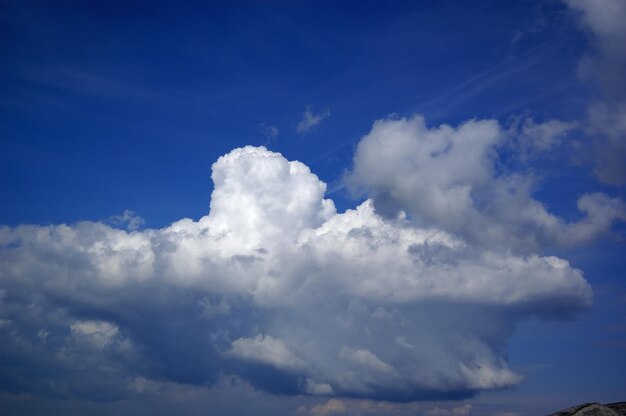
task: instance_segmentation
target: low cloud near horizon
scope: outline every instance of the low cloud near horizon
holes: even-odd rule
[[[127,231],[99,222],[44,226],[28,225],[0,228],[0,355],[12,366],[0,374],[2,390],[52,396],[111,400],[154,393],[159,383],[212,386],[225,376],[235,376],[266,392],[394,401],[464,399],[483,391],[513,386],[523,378],[506,361],[506,343],[520,321],[532,318],[563,319],[590,306],[593,292],[582,273],[563,259],[543,254],[544,249],[586,243],[609,233],[614,220],[625,220],[623,201],[598,193],[581,195],[577,204],[584,217],[570,224],[555,216],[531,195],[531,179],[520,172],[500,173],[496,168],[499,147],[511,137],[495,120],[472,120],[457,126],[428,127],[420,115],[409,118],[378,120],[359,145],[345,183],[368,198],[355,208],[339,214],[332,200],[324,198],[326,186],[307,166],[261,147],[236,148],[212,164],[214,186],[209,214],[196,221],[184,218],[162,229],[135,229],[142,223],[130,213],[121,218],[134,224]]]

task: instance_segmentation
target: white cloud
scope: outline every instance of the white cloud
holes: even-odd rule
[[[428,131],[418,119],[379,122],[360,146],[354,175],[359,175],[372,144],[378,146],[378,172],[388,193],[402,202],[420,200],[450,214],[450,223],[426,209],[424,216],[408,203],[410,216],[381,217],[374,208],[377,194],[354,209],[338,214],[332,201],[323,197],[326,187],[305,165],[263,148],[243,147],[222,156],[213,166],[214,189],[209,214],[199,220],[183,219],[163,228],[128,232],[93,221],[73,225],[0,227],[0,287],[3,294],[0,318],[11,323],[4,330],[0,354],[37,374],[28,388],[57,395],[108,399],[156,390],[144,380],[201,385],[217,383],[221,374],[236,374],[257,388],[277,393],[347,396],[397,401],[468,397],[477,391],[511,386],[520,379],[503,358],[504,346],[519,320],[534,316],[557,318],[583,309],[591,303],[591,289],[580,272],[561,259],[473,244],[474,235],[455,223],[455,216],[477,222],[484,213],[454,187],[479,184],[495,187],[493,196],[504,198],[503,207],[511,204],[497,188],[512,181],[494,178],[491,149],[503,134],[495,122],[470,122],[460,128],[443,127]],[[571,238],[581,240],[601,229],[622,205],[596,193],[580,199],[588,218],[572,229]],[[501,243],[527,246],[526,223],[511,225],[497,216],[507,234],[485,229],[489,236],[496,235]],[[540,204],[523,193],[519,208],[560,222],[536,206]],[[5,376],[16,385],[24,386],[17,370]],[[374,139],[384,130],[387,146]],[[405,183],[393,179],[401,173],[409,175]],[[423,167],[414,152],[425,152]],[[42,362],[56,371],[39,371]],[[415,130],[430,140],[421,144]],[[51,390],[50,385],[64,385],[62,391]],[[45,329],[45,340],[35,334]]]
[[[347,408],[346,404],[342,401],[337,399],[329,399],[326,403],[315,405],[308,413],[315,416],[327,416],[335,414],[341,414],[346,412]],[[304,408],[301,413],[307,412]]]
[[[90,344],[99,349],[101,349],[112,343],[118,333],[118,329],[116,326],[104,321],[81,321],[70,325],[70,327],[73,337],[79,341]]]
[[[297,126],[297,132],[301,134],[307,133],[315,127],[320,124],[320,122],[330,116],[330,110],[327,109],[318,114],[314,114],[311,110],[310,106],[307,106],[304,112],[300,121]]]
[[[537,123],[531,118],[522,119],[518,120],[507,132],[510,137],[513,149],[517,157],[525,161],[546,152],[552,151],[559,146],[567,135],[579,126],[578,122],[565,122],[558,120],[551,120],[541,123]]]
[[[303,366],[304,362],[293,354],[281,340],[272,337],[268,335],[259,335],[254,338],[239,338],[232,343],[232,347],[226,354],[240,359],[257,362],[274,366],[280,369],[296,369]]]
[[[340,357],[348,360],[360,366],[384,373],[390,373],[394,372],[393,367],[383,361],[370,351],[366,349],[352,349],[343,345],[340,351]]]
[[[312,379],[308,378],[305,381],[304,392],[308,394],[312,395],[333,396],[334,392],[332,388],[329,384],[325,383],[319,383]]]
[[[498,247],[520,251],[535,251],[547,246],[567,246],[591,241],[609,230],[613,220],[625,218],[625,206],[622,201],[598,194],[583,195],[577,205],[586,215],[580,222],[566,223],[547,211],[543,204],[532,196],[532,178],[519,173],[501,172],[498,168],[498,150],[504,144],[507,134],[495,120],[469,121],[455,128],[445,125],[428,129],[422,116],[417,115],[410,118],[378,120],[359,144],[354,159],[354,168],[345,179],[352,189],[372,196],[377,211],[391,217],[403,210],[410,214],[414,222],[422,226],[434,226],[461,237],[466,241],[494,248]],[[527,136],[526,129],[537,130],[537,124],[530,124],[521,134]],[[569,127],[557,125],[556,131],[565,131]],[[597,209],[600,203],[606,204],[606,209]],[[553,136],[555,130],[553,126],[549,136]]]
[[[271,244],[279,244],[292,240],[302,229],[318,227],[336,212],[332,200],[322,199],[327,187],[305,165],[297,161],[289,162],[277,153],[269,152],[263,148],[248,147],[235,150],[221,158],[214,164],[212,177],[215,187],[211,201],[211,214],[200,221],[213,235],[220,235],[220,250],[234,254],[253,254]]]
[[[130,231],[134,231],[137,230],[145,224],[145,220],[139,216],[131,210],[125,210],[121,215],[113,216],[109,218],[106,222],[114,226],[120,226],[125,228]]]

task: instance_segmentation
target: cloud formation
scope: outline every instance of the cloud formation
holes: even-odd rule
[[[471,121],[456,129],[448,126],[428,130],[419,116],[410,119],[378,121],[359,146],[350,180],[373,196],[354,209],[338,214],[332,200],[323,198],[327,187],[307,166],[261,147],[241,147],[219,158],[213,166],[214,187],[209,214],[196,221],[185,218],[161,229],[123,230],[96,221],[52,226],[25,225],[0,228],[0,324],[1,389],[8,391],[109,400],[151,392],[160,383],[214,385],[224,375],[234,375],[267,392],[408,401],[471,397],[475,392],[512,386],[522,377],[507,365],[504,348],[518,321],[531,317],[560,318],[588,307],[593,293],[580,272],[563,259],[535,254],[530,250],[544,239],[584,241],[607,229],[622,203],[599,194],[585,195],[578,204],[588,217],[573,225],[564,224],[531,198],[523,178],[494,175],[493,148],[503,134],[494,121]],[[504,210],[514,204],[521,214],[514,216]],[[494,226],[486,223],[487,214],[494,217]],[[507,247],[524,247],[519,254]]]
[[[327,109],[318,114],[314,114],[311,109],[308,105],[303,113],[302,118],[298,124],[296,129],[298,133],[302,134],[306,133],[310,131],[314,128],[321,123],[321,121],[329,117],[331,113],[330,114],[330,110]]]
[[[471,413],[472,406],[468,404],[447,408],[431,405],[426,405],[417,402],[405,403],[394,403],[368,400],[364,399],[359,400],[331,398],[325,402],[313,406],[309,408],[302,406],[296,410],[296,415],[311,416],[338,416],[342,415],[365,416],[378,416],[382,415],[393,416],[467,416]]]
[[[579,123],[575,122],[565,122],[558,120],[551,120],[541,123],[537,123],[531,118],[520,119],[513,120],[512,126],[507,131],[508,138],[514,155],[522,161],[527,162],[544,154],[553,151],[559,147],[570,132],[574,131],[579,127]]]
[[[626,94],[626,82],[623,75],[626,68],[626,30],[623,23],[626,16],[626,3],[622,0],[564,0],[583,26],[590,34],[594,43],[595,50],[587,55],[580,63],[579,71],[582,78],[592,78],[604,88],[607,95],[615,95],[622,100]]]
[[[354,166],[345,179],[353,191],[364,193],[371,197],[377,212],[391,218],[403,210],[410,215],[413,222],[423,226],[434,226],[458,236],[469,242],[490,248],[505,247],[520,252],[535,252],[545,247],[566,246],[588,242],[609,231],[614,220],[626,220],[626,206],[623,201],[598,193],[584,194],[578,201],[578,208],[585,216],[577,222],[566,223],[546,210],[542,203],[532,197],[533,178],[517,172],[507,172],[499,162],[499,150],[504,144],[508,134],[496,120],[471,120],[455,128],[446,124],[429,129],[421,115],[408,118],[379,120],[358,145],[354,159]],[[524,152],[534,149],[545,149],[554,138],[571,127],[565,123],[552,121],[539,125],[531,121],[525,122],[517,138]]]
[[[622,0],[564,0],[580,24],[588,33],[592,43],[592,50],[579,63],[579,74],[581,79],[591,81],[599,87],[600,97],[588,106],[587,130],[593,141],[591,163],[594,168],[594,172],[600,181],[613,185],[626,185],[626,111],[626,46],[626,24],[626,3]]]
[[[145,224],[145,220],[139,216],[134,212],[130,210],[124,210],[124,212],[120,215],[113,216],[107,219],[106,222],[114,226],[128,229],[130,231],[134,231],[139,229]]]

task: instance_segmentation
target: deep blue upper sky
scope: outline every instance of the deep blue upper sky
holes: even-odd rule
[[[506,119],[515,113],[543,118],[574,119],[584,111],[584,87],[576,79],[576,62],[584,45],[559,4],[524,2],[512,4],[492,1],[448,2],[397,2],[387,5],[376,2],[256,2],[231,4],[213,3],[84,3],[6,2],[2,7],[2,167],[1,200],[0,216],[4,224],[73,222],[80,219],[102,219],[130,208],[146,219],[149,226],[159,227],[186,215],[195,218],[206,213],[211,186],[209,165],[230,149],[247,144],[265,145],[307,165],[327,183],[338,180],[349,163],[355,142],[368,131],[373,121],[391,114],[408,115],[418,111],[426,115],[429,124],[456,123],[473,117]],[[333,114],[315,130],[300,136],[295,127],[308,104],[315,114],[328,109]],[[277,126],[279,135],[269,143],[262,126]]]
[[[106,220],[130,209],[145,219],[145,228],[161,228],[184,217],[197,219],[208,213],[211,193],[211,165],[222,155],[245,145],[262,146],[305,164],[328,185],[328,193],[340,212],[356,206],[363,196],[350,194],[344,187],[343,176],[352,166],[357,142],[370,131],[375,120],[423,113],[428,126],[457,125],[469,119],[496,119],[506,128],[520,119],[585,121],[589,103],[602,97],[596,84],[580,79],[579,63],[595,47],[592,38],[561,1],[383,1],[89,2],[2,1],[0,7],[0,224],[14,227],[20,224],[42,225]],[[624,400],[626,382],[625,335],[626,298],[623,223],[617,223],[614,235],[577,248],[548,248],[540,254],[556,254],[583,270],[596,295],[592,309],[568,322],[525,322],[509,341],[510,365],[524,373],[525,381],[513,390],[487,393],[473,405],[486,415],[514,407],[522,415],[578,402]],[[585,192],[600,192],[623,199],[625,187],[599,182],[583,155],[557,152],[537,158],[530,166],[519,167],[504,147],[498,169],[521,171],[538,179],[532,194],[553,213],[569,222],[582,218],[575,201]],[[297,131],[305,111],[326,117],[307,131]],[[574,131],[567,139],[586,144],[589,128]],[[264,411],[270,414],[284,402],[268,400]],[[534,408],[519,404],[534,401]]]

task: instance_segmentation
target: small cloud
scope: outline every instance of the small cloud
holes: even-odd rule
[[[307,394],[314,395],[331,395],[334,393],[332,388],[329,384],[325,383],[319,383],[312,379],[307,378],[305,382],[304,390]]]
[[[526,144],[529,148],[527,151],[533,150],[538,152],[547,151],[554,147],[571,131],[578,127],[578,123],[574,122],[565,122],[558,120],[552,120],[542,123],[537,123],[532,119],[526,119],[521,128],[522,140],[528,140]]]
[[[121,227],[125,228],[129,231],[134,231],[138,229],[145,224],[145,220],[139,216],[132,210],[124,210],[124,212],[120,215],[113,216],[108,218],[105,222],[113,226]]]
[[[392,366],[382,360],[369,350],[365,349],[354,350],[344,346],[341,350],[340,356],[350,361],[359,366],[385,373],[390,373],[394,371]]]
[[[72,335],[76,341],[89,344],[100,349],[112,343],[120,330],[116,326],[104,321],[78,321],[70,326]],[[48,333],[44,336],[47,337]]]
[[[309,409],[302,405],[295,413],[311,416],[336,416],[343,415],[366,416],[378,416],[382,415],[391,416],[418,415],[424,415],[421,409],[421,405],[415,402],[401,403],[394,403],[382,401],[376,401],[365,399],[344,399],[332,398],[327,401],[316,405]],[[435,416],[465,416],[469,413],[455,412],[449,410],[439,409],[449,413],[436,413]],[[426,415],[430,415],[427,410]]]
[[[559,147],[568,135],[579,127],[579,122],[566,122],[554,119],[541,123],[537,123],[531,118],[522,119],[518,118],[513,120],[512,126],[508,130],[513,151],[518,158],[523,161],[527,161],[543,153],[547,153],[554,150]]]
[[[276,339],[268,335],[259,335],[255,338],[239,338],[232,343],[232,348],[229,352],[229,355],[245,360],[271,365],[277,368],[297,368],[302,366],[304,362],[293,354],[280,339]]]
[[[337,399],[329,399],[326,403],[317,405],[311,409],[310,414],[314,416],[327,416],[335,414],[343,414],[347,411],[348,407],[344,401]]]
[[[276,126],[265,124],[267,123],[261,123],[259,126],[260,130],[263,135],[267,139],[267,143],[268,143],[274,140],[278,135],[280,131]]]
[[[431,409],[426,411],[426,416],[466,416],[470,414],[472,407],[469,403],[464,405],[450,409],[444,409],[439,407],[435,407]]]
[[[139,395],[146,394],[158,394],[162,388],[161,383],[146,378],[142,376],[138,376],[128,379],[126,382],[126,386],[129,391]]]
[[[311,130],[316,126],[320,124],[321,121],[329,117],[331,113],[329,109],[325,109],[325,110],[318,114],[314,114],[311,110],[310,106],[307,106],[300,121],[297,126],[297,132],[301,134],[305,134]]]

